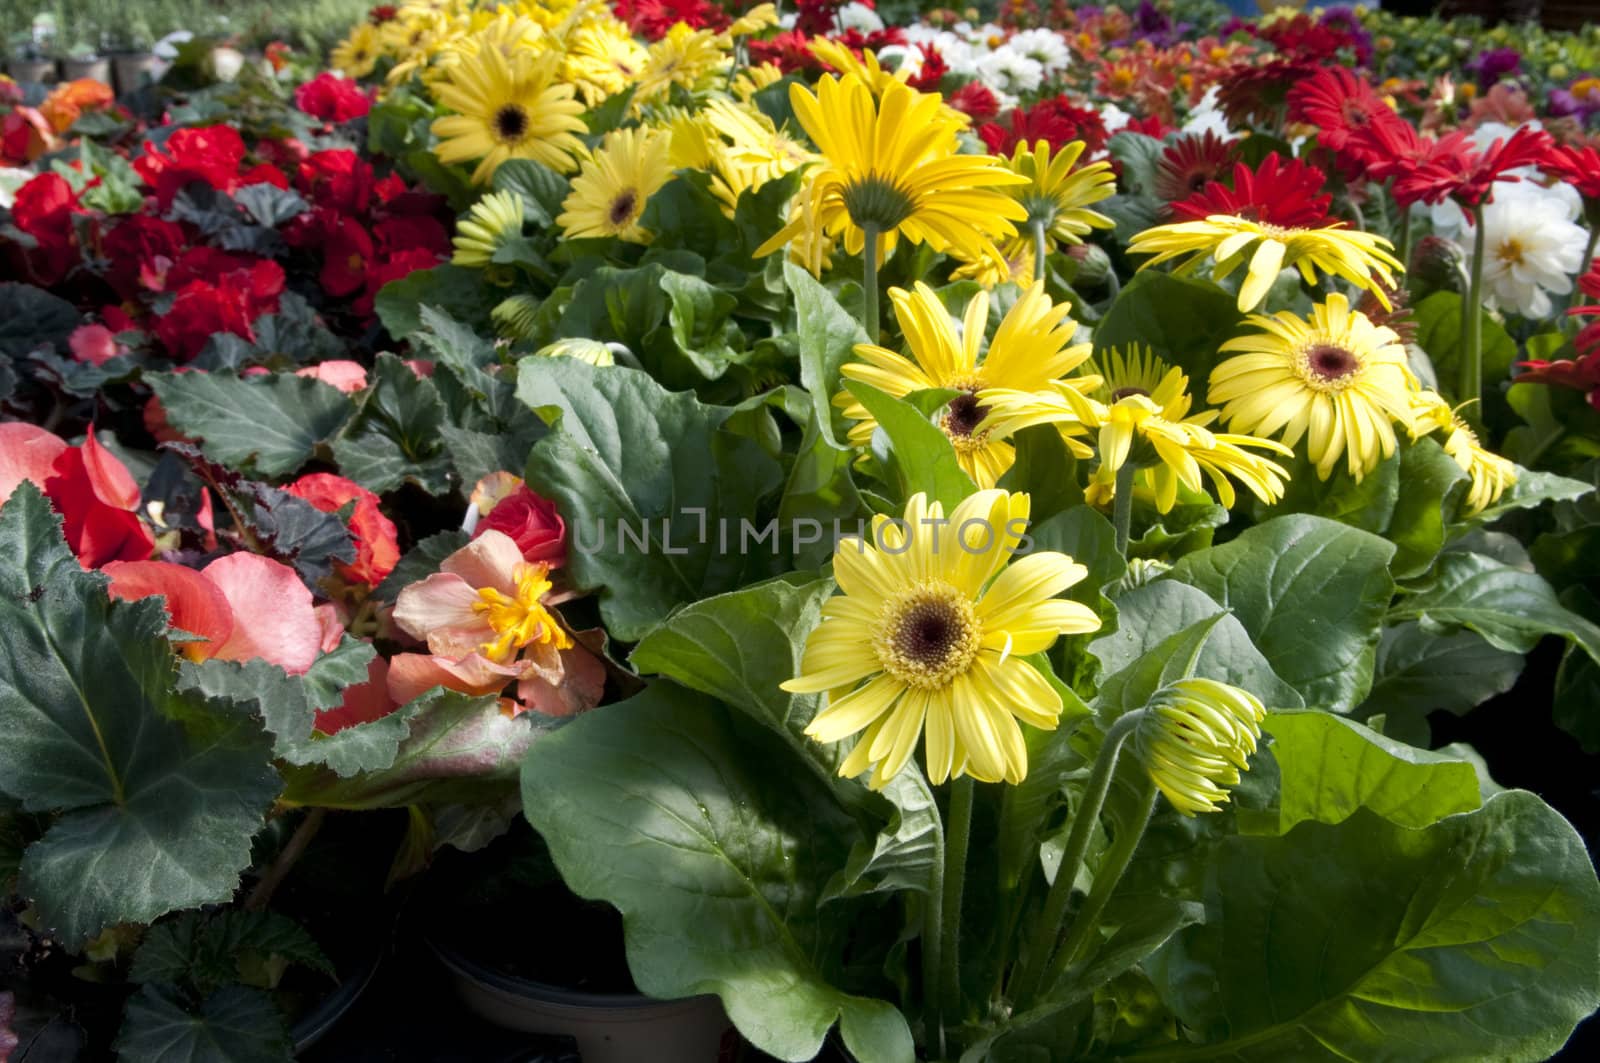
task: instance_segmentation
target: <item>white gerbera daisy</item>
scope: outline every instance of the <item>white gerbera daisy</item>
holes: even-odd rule
[[[1588,233],[1572,219],[1566,200],[1528,181],[1496,186],[1494,199],[1483,210],[1485,260],[1483,274],[1486,303],[1493,308],[1512,311],[1534,319],[1549,316],[1554,308],[1550,296],[1571,292],[1573,275],[1581,271]]]

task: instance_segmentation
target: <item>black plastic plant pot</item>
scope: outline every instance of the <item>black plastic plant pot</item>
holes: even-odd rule
[[[536,1034],[572,1037],[584,1063],[635,1063],[647,1059],[655,1063],[734,1063],[742,1057],[743,1043],[714,995],[665,1002],[637,994],[606,994],[582,992],[530,980],[485,967],[452,948],[430,940],[430,947],[448,972],[460,999],[474,1014],[503,1027]]]
[[[300,1017],[291,1027],[290,1034],[297,1058],[317,1043],[351,1011],[375,979],[382,964],[385,953],[381,952],[368,963],[351,974],[322,1002]]]
[[[128,95],[156,81],[165,64],[163,60],[149,52],[114,55],[111,60],[114,74],[115,90],[119,96]]]
[[[89,79],[110,85],[112,80],[112,64],[109,58],[96,56],[92,58],[83,59],[65,58],[60,61],[61,76],[63,81],[72,81],[82,79]]]
[[[6,65],[7,74],[14,80],[22,84],[34,83],[41,84],[53,84],[57,79],[57,62],[53,59],[10,59]]]

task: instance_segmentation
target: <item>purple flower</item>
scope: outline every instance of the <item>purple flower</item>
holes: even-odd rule
[[[1466,64],[1466,69],[1477,77],[1480,89],[1486,90],[1507,75],[1517,73],[1520,68],[1520,54],[1516,49],[1508,47],[1484,50]]]

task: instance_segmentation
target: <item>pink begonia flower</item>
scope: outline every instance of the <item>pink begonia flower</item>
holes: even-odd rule
[[[155,545],[154,537],[138,513],[141,490],[126,466],[96,440],[92,427],[81,446],[71,446],[49,431],[21,422],[0,423],[0,505],[6,501],[22,480],[30,480],[41,489],[63,521],[63,536],[83,566],[94,569],[115,560],[142,560],[149,557]]]
[[[111,329],[99,324],[87,324],[79,327],[70,334],[68,341],[74,359],[80,362],[100,366],[120,355],[127,353],[127,349],[119,346]]]
[[[339,607],[333,603],[324,603],[315,607],[314,612],[321,634],[320,650],[324,653],[331,652],[339,647],[345,633],[346,621]]]
[[[547,609],[544,597],[551,590],[548,565],[526,562],[518,545],[502,532],[490,530],[449,556],[441,565],[441,571],[401,590],[393,616],[400,629],[427,643],[429,654],[398,654],[390,661],[389,694],[401,705],[436,685],[474,695],[495,694],[516,678],[521,705],[551,715],[570,715],[598,704],[606,677],[600,662],[572,639]]]
[[[367,370],[361,364],[354,361],[335,359],[294,371],[296,376],[319,380],[347,394],[353,393],[364,389],[368,382]]]
[[[324,630],[313,605],[312,595],[292,568],[274,560],[250,553],[233,553],[217,559],[198,571],[165,561],[110,562],[103,569],[112,579],[111,596],[132,601],[155,595],[163,596],[173,625],[204,640],[180,644],[181,651],[194,660],[216,659],[238,661],[261,658],[291,674],[304,674],[322,650]]]

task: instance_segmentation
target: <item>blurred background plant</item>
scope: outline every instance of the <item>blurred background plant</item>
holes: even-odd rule
[[[22,0],[0,6],[0,35],[10,56],[21,56],[34,49],[61,56],[146,50],[160,37],[184,29],[198,36],[234,38],[239,45],[257,48],[277,39],[314,56],[325,54],[372,5],[365,0],[252,0],[220,6],[205,0],[136,0],[131,4],[114,0]]]

